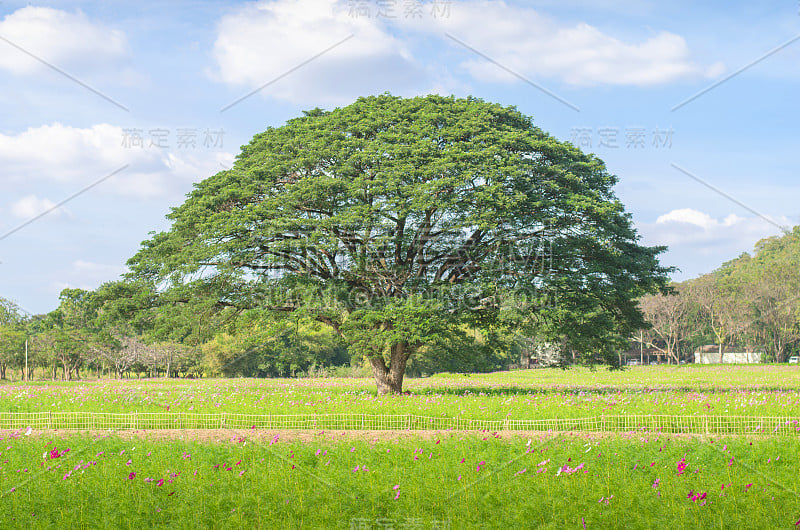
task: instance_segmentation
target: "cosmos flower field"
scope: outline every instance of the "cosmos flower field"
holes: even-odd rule
[[[800,524],[800,434],[729,436],[692,436],[640,430],[620,433],[496,432],[431,431],[421,432],[269,431],[254,429],[217,431],[77,432],[22,429],[0,431],[0,527],[154,527],[453,528],[479,527],[604,528],[649,528],[666,524],[681,528],[797,528]],[[45,382],[0,385],[0,411],[87,410],[100,412],[157,411],[214,411],[294,414],[344,412],[387,414],[402,412],[485,418],[577,417],[600,414],[663,414],[772,415],[800,419],[800,370],[785,366],[642,367],[620,373],[544,370],[467,376],[447,375],[407,381],[408,396],[377,397],[369,380],[353,379]]]

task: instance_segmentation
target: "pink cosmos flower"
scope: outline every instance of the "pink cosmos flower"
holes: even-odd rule
[[[684,473],[687,466],[686,461],[685,463],[685,458],[682,458],[680,462],[677,465],[677,476],[679,476],[683,474]]]
[[[136,474],[136,472],[130,472],[128,478],[129,480],[133,480],[135,478]]]
[[[164,483],[164,479],[159,479],[157,483],[155,484],[160,487],[161,485],[162,487]]]

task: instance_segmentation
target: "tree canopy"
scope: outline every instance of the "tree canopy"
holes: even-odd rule
[[[615,351],[633,331],[645,326],[635,299],[665,289],[669,270],[656,260],[665,247],[642,247],[629,215],[612,191],[617,178],[609,173],[602,161],[544,133],[516,109],[469,98],[431,96],[409,99],[385,95],[362,98],[342,109],[310,111],[280,127],[266,129],[243,148],[233,167],[201,181],[183,204],[170,212],[171,229],[153,235],[129,262],[132,278],[155,283],[162,290],[200,289],[215,293],[217,305],[291,313],[332,326],[355,354],[368,357],[380,392],[400,392],[407,360],[426,346],[456,344],[466,328],[494,329],[509,323],[528,326],[530,332],[591,358],[616,363]]]

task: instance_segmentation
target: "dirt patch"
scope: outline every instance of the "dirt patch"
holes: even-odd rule
[[[187,429],[179,430],[160,429],[154,430],[85,431],[59,430],[33,430],[30,436],[62,439],[77,436],[99,438],[114,437],[130,440],[139,439],[151,441],[181,441],[207,443],[241,443],[248,442],[268,445],[276,440],[283,442],[313,443],[342,441],[399,442],[406,440],[461,440],[472,441],[488,439],[507,440],[530,440],[540,442],[553,438],[566,439],[595,440],[613,438],[633,440],[657,437],[664,439],[689,439],[714,440],[724,437],[700,434],[650,433],[641,432],[629,433],[516,431],[489,432],[467,431],[430,431],[416,430],[412,431],[370,430],[327,431],[295,430],[221,429],[191,430]],[[26,437],[23,430],[0,433],[12,437]],[[747,436],[754,439],[770,437]]]

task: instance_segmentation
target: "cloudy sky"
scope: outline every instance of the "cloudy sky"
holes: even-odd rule
[[[149,232],[168,227],[164,217],[198,181],[230,166],[239,149],[255,134],[312,108],[344,106],[360,96],[385,92],[406,96],[434,93],[472,96],[517,107],[546,131],[599,156],[620,179],[616,192],[630,211],[644,243],[670,245],[663,262],[678,267],[677,281],[708,272],[751,248],[761,238],[781,234],[781,227],[800,224],[800,126],[800,3],[796,0],[755,2],[667,2],[615,0],[503,1],[455,0],[313,0],[129,2],[5,2],[0,5],[0,293],[34,314],[54,309],[63,287],[93,288],[117,277]]]

